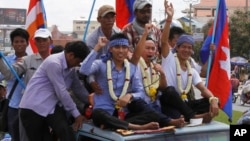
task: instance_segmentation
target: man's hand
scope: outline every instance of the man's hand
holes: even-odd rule
[[[94,81],[90,83],[91,88],[94,90],[95,94],[101,94],[102,93],[102,89],[101,88],[97,82]]]
[[[144,31],[147,36],[151,31],[153,26],[151,23],[147,23],[146,25],[145,23]]]
[[[75,122],[73,124],[73,129],[75,132],[79,130],[78,129],[82,127],[83,122],[87,120],[83,115],[79,115],[79,116],[75,118]]]
[[[131,94],[127,94],[122,97],[118,99],[120,100],[117,101],[117,105],[121,107],[125,107],[130,101],[132,96]]]
[[[98,40],[98,42],[94,48],[95,51],[97,51],[103,47],[108,43],[108,39],[105,37],[99,37]]]
[[[169,16],[167,17],[173,17],[174,13],[174,9],[172,3],[168,4],[168,1],[166,0],[164,0],[165,13]]]
[[[219,114],[219,110],[218,101],[216,100],[211,100],[210,107],[210,113],[211,117],[214,117],[218,115]]]

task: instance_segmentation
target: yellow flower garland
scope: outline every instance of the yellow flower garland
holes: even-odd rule
[[[141,57],[139,61],[140,66],[143,79],[143,82],[144,88],[147,94],[153,102],[154,100],[155,102],[157,91],[158,86],[159,88],[159,76],[153,68],[153,63],[150,63],[151,73],[148,71],[148,67],[145,62],[143,58]]]
[[[177,83],[178,89],[181,94],[181,97],[183,101],[187,101],[188,100],[187,98],[187,94],[190,90],[192,85],[192,71],[191,66],[188,60],[186,60],[186,62],[188,73],[188,80],[187,85],[184,91],[182,88],[181,77],[180,71],[181,73],[180,63],[178,58],[175,52],[175,54],[174,54],[175,58],[176,65],[177,71],[176,69],[177,73]]]
[[[111,62],[109,59],[107,62],[107,72],[108,86],[110,95],[113,100],[116,101],[118,100],[118,98],[115,94],[113,89],[113,85],[111,71]],[[123,97],[126,93],[129,85],[130,79],[130,67],[129,63],[127,59],[126,60],[125,58],[124,63],[126,69],[125,80],[124,84],[123,89],[120,96],[119,97],[119,98]],[[118,108],[119,110],[119,108],[116,104],[116,108]]]

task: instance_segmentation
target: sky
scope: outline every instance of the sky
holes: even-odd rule
[[[72,31],[73,27],[73,20],[83,19],[84,20],[88,20],[90,14],[89,14],[91,10],[92,4],[94,0],[43,0],[46,13],[47,21],[48,26],[55,25],[57,25],[60,31]],[[189,4],[190,2],[195,3],[200,0],[168,0],[173,4],[175,11],[174,18],[176,19],[185,15],[181,11],[187,8],[189,8]],[[0,8],[19,8],[28,9],[29,4],[29,0],[0,0]],[[164,8],[163,6],[164,0],[152,0],[153,2],[153,10],[152,19],[156,19],[158,21],[163,19],[164,17]],[[94,9],[92,14],[91,19],[96,20],[97,12],[99,7],[104,4],[108,4],[114,6],[115,8],[115,0],[96,0],[95,4],[93,9]]]

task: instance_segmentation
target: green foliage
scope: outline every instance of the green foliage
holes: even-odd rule
[[[204,33],[204,37],[206,37],[208,33],[209,29],[213,24],[213,20],[212,19],[208,21],[202,28],[202,32]]]
[[[200,62],[200,50],[202,46],[203,42],[195,42],[194,49],[194,55],[192,56],[196,61]],[[213,20],[209,20],[207,23],[207,24],[204,25],[202,29],[202,31],[204,34],[204,40],[205,40],[208,33],[209,29],[212,25],[213,24]]]
[[[222,122],[228,124],[230,124],[230,123],[228,120],[228,116],[222,111],[220,109],[219,115],[218,116],[214,118],[214,120]],[[242,116],[242,112],[238,111],[233,111],[232,123],[231,124],[235,124],[236,124],[238,119]]]
[[[242,56],[249,59],[250,55],[250,49],[249,51],[250,43],[250,37],[249,39],[250,33],[250,16],[249,12],[241,11],[242,10],[237,10],[230,16],[229,21],[229,34],[230,50],[231,56]]]
[[[194,53],[192,56],[195,60],[199,62],[200,60],[200,50],[202,46],[202,43],[204,42],[195,42],[194,47],[193,49]]]

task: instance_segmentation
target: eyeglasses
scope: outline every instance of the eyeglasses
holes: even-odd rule
[[[145,13],[151,14],[152,13],[152,9],[140,9],[142,10],[138,10],[140,14],[147,14]]]

